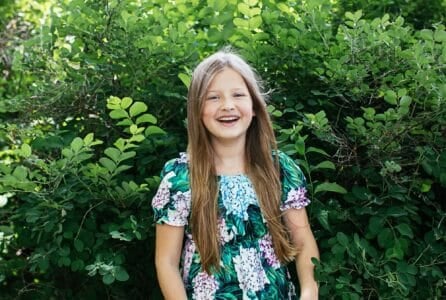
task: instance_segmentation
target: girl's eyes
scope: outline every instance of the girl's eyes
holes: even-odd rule
[[[246,97],[246,94],[242,93],[237,93],[233,94],[234,99],[235,98],[239,98]],[[220,98],[220,97],[216,95],[211,95],[213,96],[209,96],[205,99],[208,100],[219,100]]]

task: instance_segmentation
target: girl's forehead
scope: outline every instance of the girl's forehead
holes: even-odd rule
[[[241,73],[238,71],[233,69],[233,68],[226,67],[219,71],[219,72],[215,73],[211,80],[209,82],[208,88],[213,85],[218,84],[232,83],[239,82],[245,82],[245,80]]]

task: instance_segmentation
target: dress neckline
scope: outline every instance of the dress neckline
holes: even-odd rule
[[[239,173],[237,174],[216,174],[217,178],[231,178],[246,177],[244,178],[248,177],[247,174],[243,173]]]

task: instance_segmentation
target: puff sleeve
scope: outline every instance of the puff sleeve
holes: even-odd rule
[[[191,196],[188,178],[187,165],[183,158],[169,160],[165,165],[161,173],[161,181],[157,192],[152,200],[152,205],[155,223],[160,224],[166,224],[174,226],[184,226],[188,223],[188,219],[190,214],[191,200]]]
[[[280,210],[283,211],[290,209],[300,209],[307,206],[310,202],[307,196],[306,181],[305,177],[303,173],[297,164],[289,156],[284,153],[279,151],[278,153],[281,172],[280,170],[281,175],[282,193]]]

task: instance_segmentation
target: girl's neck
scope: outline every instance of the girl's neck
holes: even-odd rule
[[[225,143],[227,144],[219,143],[213,143],[213,146],[215,155],[214,160],[217,175],[234,175],[243,174],[246,172],[245,167],[245,145],[244,140],[242,144],[241,142],[235,143]]]

